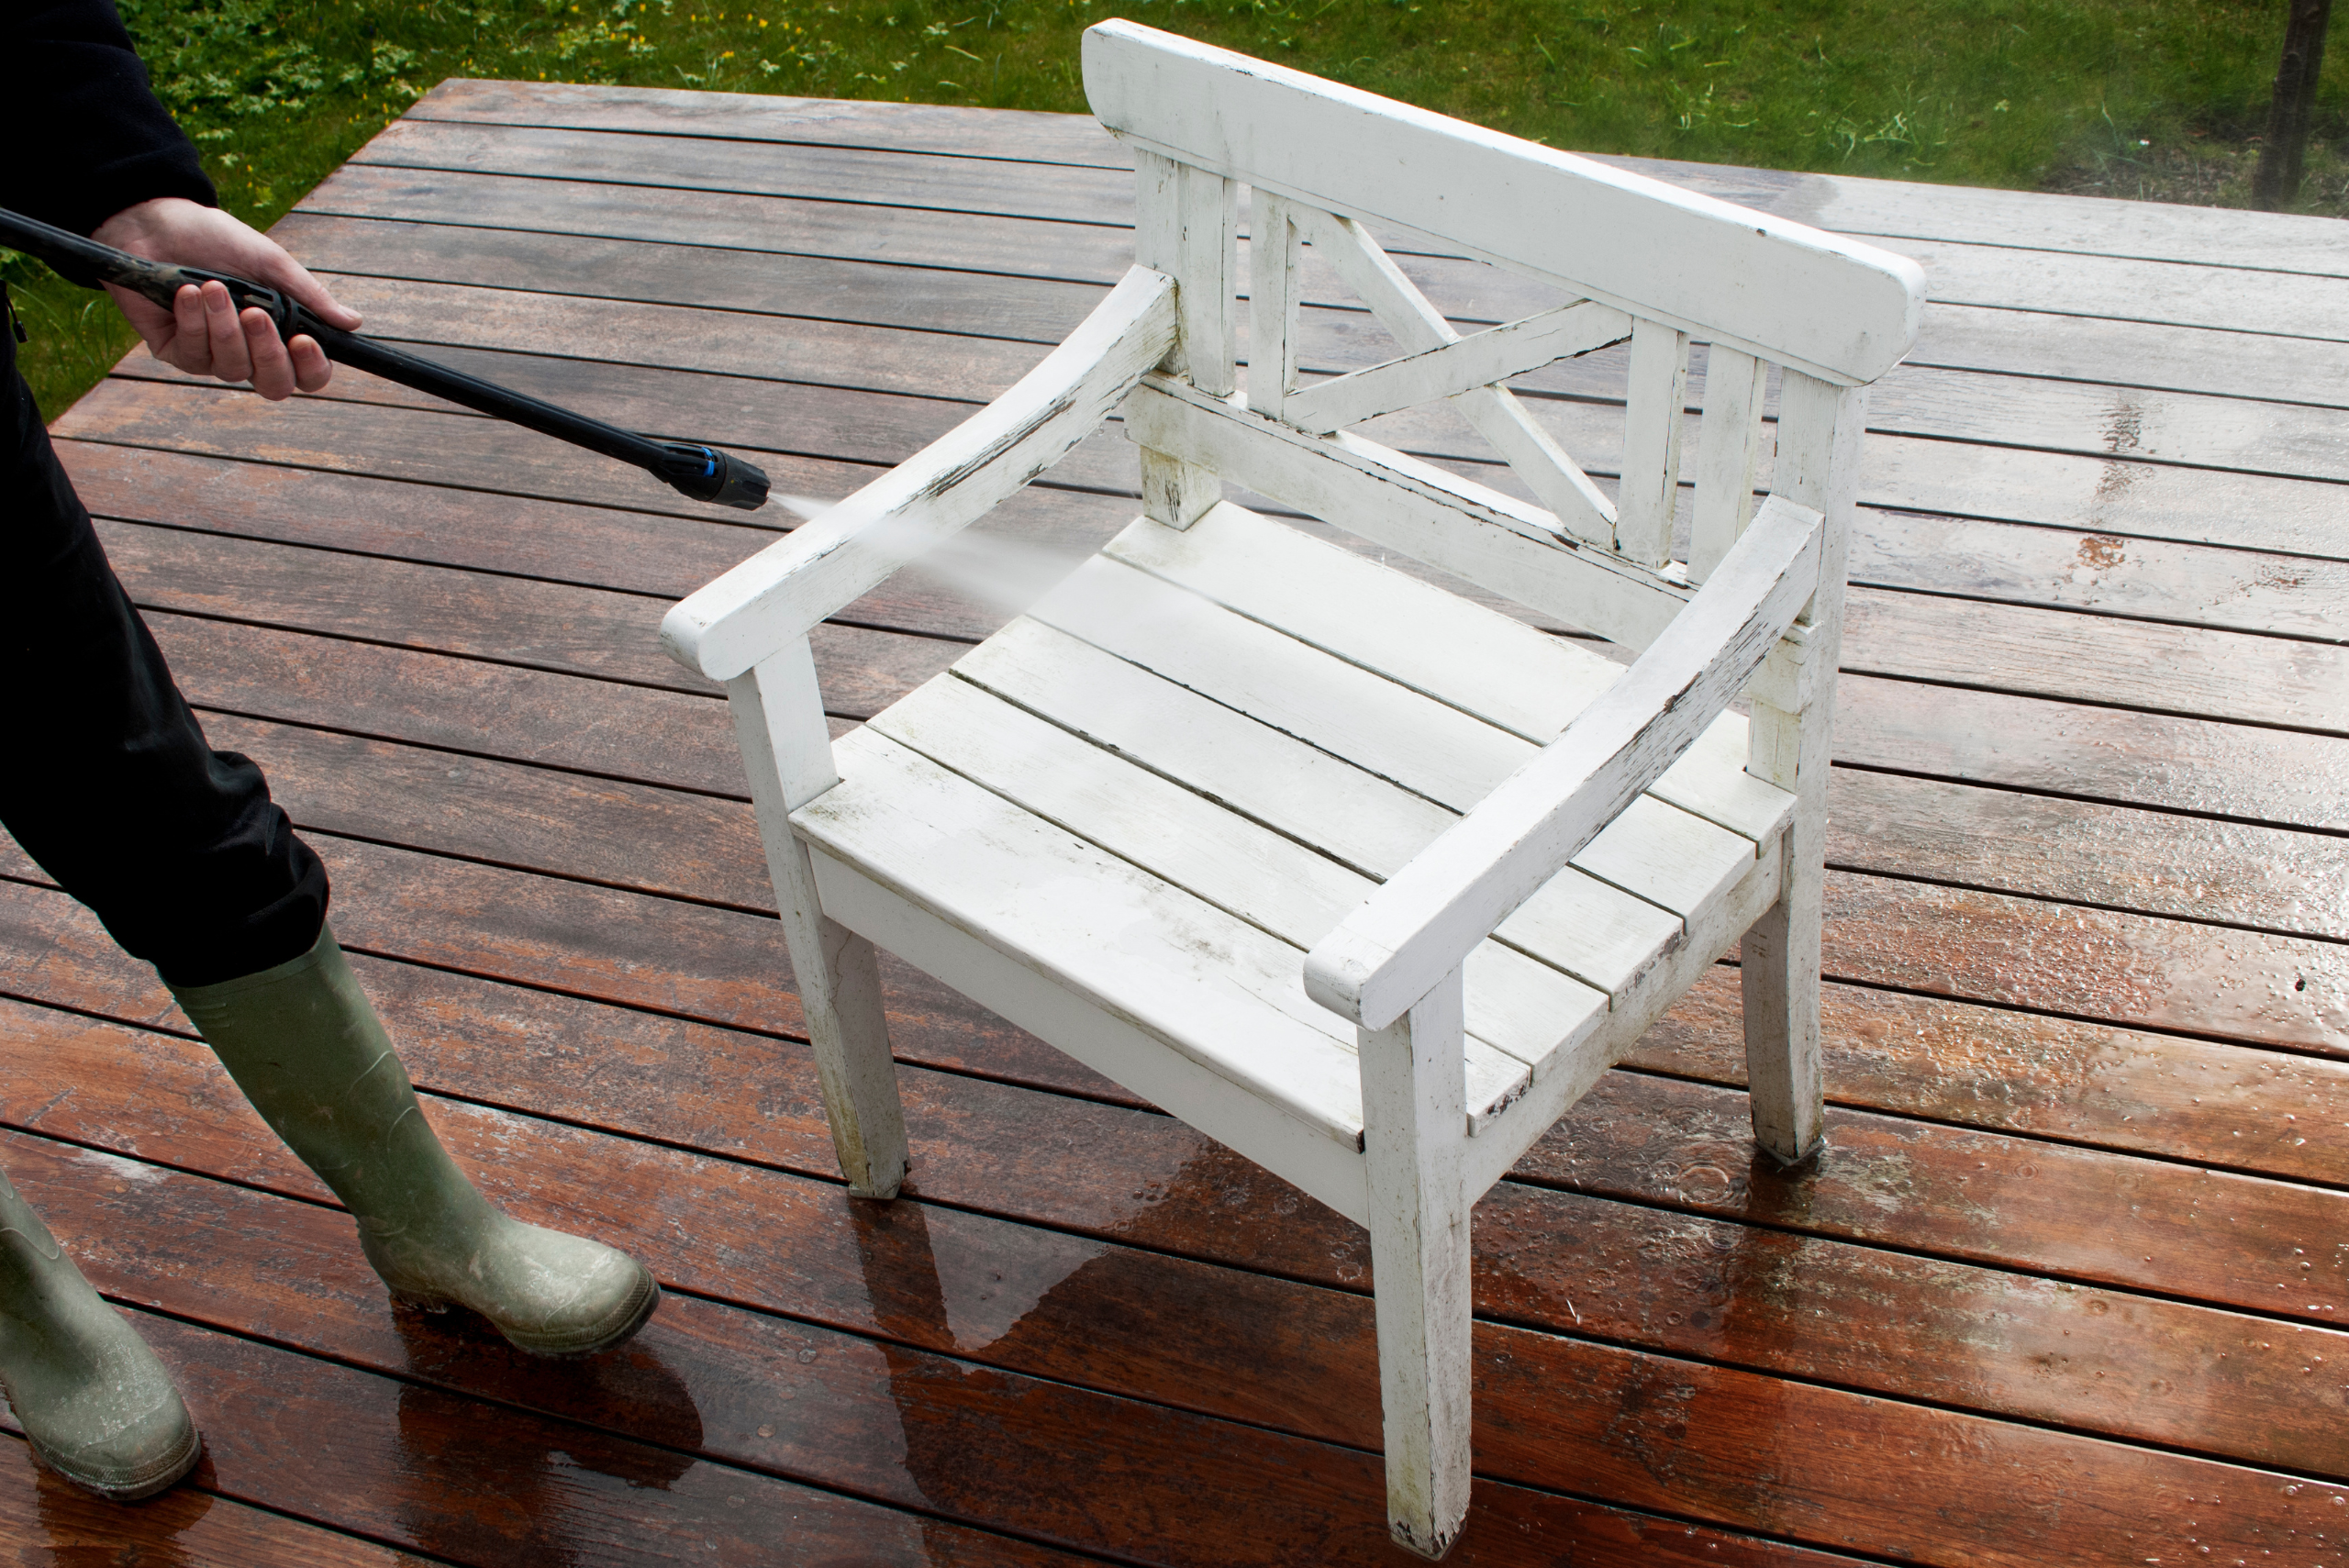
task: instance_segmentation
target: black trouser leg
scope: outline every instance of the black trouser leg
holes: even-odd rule
[[[324,868],[270,796],[262,771],[245,756],[211,750],[150,636],[113,573],[87,516],[57,459],[0,327],[0,820],[29,856],[99,917],[117,941],[180,986],[208,985],[299,958],[317,942],[329,892]]]

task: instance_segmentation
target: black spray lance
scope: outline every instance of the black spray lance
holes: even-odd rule
[[[314,339],[331,360],[641,468],[691,499],[753,510],[767,502],[770,483],[760,468],[699,443],[664,440],[624,430],[326,324],[296,302],[272,289],[217,272],[156,262],[0,208],[0,245],[37,257],[71,278],[114,284],[171,310],[180,287],[217,281],[226,286],[239,310],[257,306],[271,317],[284,339],[302,333]]]

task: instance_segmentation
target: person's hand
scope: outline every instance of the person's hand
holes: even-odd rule
[[[223,284],[181,287],[172,310],[110,284],[107,290],[156,357],[189,373],[249,382],[265,399],[283,399],[297,389],[314,393],[328,384],[332,367],[315,339],[303,333],[284,343],[267,314],[254,306],[239,313]],[[351,331],[362,318],[334,299],[314,277],[276,243],[225,212],[176,196],[142,202],[112,216],[94,232],[93,239],[141,257],[224,273],[279,290],[331,325]]]

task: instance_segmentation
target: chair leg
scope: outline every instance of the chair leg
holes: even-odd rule
[[[1820,963],[1823,878],[1821,833],[1806,832],[1799,814],[1780,851],[1787,856],[1780,899],[1746,931],[1741,948],[1742,993],[1752,1120],[1758,1145],[1782,1163],[1793,1164],[1815,1153],[1823,1138],[1823,1092],[1820,1056]]]
[[[904,1122],[887,1035],[873,944],[824,916],[809,852],[790,828],[789,811],[837,784],[809,645],[800,639],[728,684],[729,702],[819,1076],[819,1083],[838,1159],[854,1195],[887,1199],[896,1195],[908,1164]]]
[[[819,1084],[837,1156],[853,1195],[883,1199],[896,1197],[909,1164],[905,1128],[882,1001],[875,950],[871,942],[819,915],[812,921],[786,920],[786,936],[818,1071]]]
[[[1788,368],[1781,383],[1773,484],[1775,493],[1820,510],[1826,520],[1818,565],[1820,588],[1809,608],[1810,692],[1799,712],[1755,702],[1750,706],[1748,773],[1796,793],[1796,809],[1784,839],[1780,899],[1746,932],[1740,958],[1752,1118],[1758,1144],[1783,1163],[1803,1161],[1818,1150],[1823,1132],[1820,986],[1827,791],[1854,493],[1865,418],[1867,388],[1835,386]]]
[[[1387,1029],[1361,1033],[1372,1257],[1390,1532],[1396,1542],[1429,1560],[1442,1559],[1460,1532],[1469,1499],[1472,1392],[1470,1214],[1458,1163],[1464,1130],[1461,975],[1457,973]]]

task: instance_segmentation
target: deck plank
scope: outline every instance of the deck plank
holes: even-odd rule
[[[1928,304],[1911,364],[1993,371],[2059,380],[2285,401],[2337,408],[2349,403],[2349,346],[2321,340],[1996,308]]]
[[[740,261],[729,251],[390,223],[363,223],[299,215],[308,264],[326,272],[378,332],[427,343],[517,341],[506,320],[554,319],[605,360],[631,358],[607,346],[679,340],[687,351],[717,340],[721,357],[692,356],[703,367],[790,376],[794,365],[830,348],[829,337],[806,323],[880,324],[894,269],[837,260],[780,259],[749,298],[725,281]],[[1922,364],[1892,371],[1871,398],[1871,427],[1884,431],[2334,480],[2349,477],[2349,424],[2336,408],[2043,380]],[[1058,340],[1098,295],[1067,283],[963,276],[945,287],[932,330],[1044,344]],[[1306,311],[1309,370],[1353,369],[1394,353],[1355,308]],[[1620,355],[1600,355],[1520,378],[1520,386],[1578,396],[1620,392]],[[795,318],[778,346],[742,320],[745,313]],[[702,331],[678,312],[715,306],[721,318]],[[2304,361],[2306,339],[2274,339]],[[483,309],[483,286],[512,298]],[[990,315],[982,290],[990,286],[1002,296]],[[335,274],[337,263],[363,264],[357,274]],[[517,266],[539,290],[517,289]],[[740,345],[722,347],[729,329]]]
[[[1376,1425],[1365,1298],[1263,1275],[1233,1277],[1214,1266],[908,1201],[882,1219],[843,1199],[839,1189],[444,1101],[434,1118],[496,1197],[541,1220],[600,1228],[616,1223],[642,1190],[661,1191],[672,1231],[643,1243],[657,1273],[684,1288],[1026,1371],[1041,1356],[1063,1380],[1210,1412],[1243,1414],[1309,1441],[1350,1441]],[[2280,1537],[2305,1499],[2321,1507],[2335,1490],[2205,1460],[1852,1394],[1808,1381],[1776,1381],[1715,1365],[1488,1324],[1479,1329],[1486,1383],[1504,1392],[1479,1431],[1487,1474],[1508,1478],[1572,1440],[1614,1494],[1650,1506],[1670,1496],[1724,1524],[1834,1538],[1875,1551],[1936,1511],[1887,1506],[1878,1472],[1853,1462],[1870,1446],[1930,1456],[1939,1487],[1965,1496],[1977,1516],[1962,1542],[1910,1553],[1926,1561],[2031,1562],[2015,1529],[2027,1518],[2062,1527],[2065,1561],[2120,1563],[2139,1548],[2125,1498],[2145,1485],[2228,1488],[2239,1500],[2220,1538],[2237,1548]],[[1757,1495],[1750,1481],[1758,1400],[1786,1402],[1829,1446]],[[1261,1433],[1251,1440],[1299,1495],[1275,1517],[1289,1526],[1343,1509],[1316,1507],[1312,1471]],[[1100,1320],[1086,1300],[1106,1290],[1139,1317],[1118,1340],[1041,1331],[1066,1312],[1070,1325]],[[2069,1470],[2066,1508],[2006,1496],[2016,1464]],[[1275,1337],[1254,1359],[1283,1375],[1235,1384],[1220,1375],[1215,1344]],[[917,1292],[874,1277],[896,1240],[911,1249]],[[971,1263],[1003,1283],[959,1312]],[[1347,1496],[1375,1496],[1373,1461],[1361,1455]],[[526,1428],[511,1440],[525,1456],[551,1445]],[[1679,1418],[1689,1400],[1720,1411],[1711,1422]],[[552,1174],[597,1172],[550,1194]],[[1508,1390],[1539,1386],[1546,1398],[1508,1398]],[[1506,1512],[1508,1502],[1479,1494],[1482,1510]],[[2289,1329],[2259,1324],[2251,1333],[2288,1339]],[[150,1039],[149,1072],[170,1048]],[[1672,1454],[1668,1478],[1654,1474],[1659,1453]],[[1512,1249],[1498,1238],[1483,1251],[1507,1258]],[[527,1472],[501,1477],[528,1495]]]
[[[783,942],[772,917],[702,906],[675,906],[618,889],[422,855],[412,850],[322,839],[338,886],[337,934],[355,960],[397,996],[432,994],[432,973],[470,975],[536,991],[588,998],[687,1025],[707,1024],[768,1040],[805,1040],[807,1030]],[[884,959],[895,1046],[903,1062],[1139,1108],[1136,1097],[893,959]],[[18,974],[6,990],[31,997],[80,995],[100,1013],[147,1028],[189,1029],[150,972],[117,953],[92,919],[36,874],[0,896],[6,929],[54,975],[39,983]],[[713,1133],[727,1152],[741,1133]],[[689,1086],[668,1093],[692,1100]]]
[[[66,1483],[22,1451],[21,1440],[11,1433],[0,1456],[0,1549],[13,1563],[67,1564],[237,1564],[240,1568],[431,1568],[426,1560],[393,1548],[223,1497],[206,1485],[206,1476],[133,1509],[105,1503]]]
[[[98,1245],[93,1262],[110,1289],[159,1299],[202,1322],[261,1326],[283,1339],[363,1364],[390,1365],[429,1386],[402,1390],[402,1405],[472,1394],[601,1433],[634,1434],[679,1451],[671,1462],[688,1475],[729,1464],[821,1483],[926,1511],[947,1510],[1030,1536],[1119,1554],[1119,1561],[1274,1563],[1386,1562],[1358,1506],[1375,1456],[1259,1433],[1259,1454],[1218,1450],[1201,1416],[1031,1378],[951,1352],[988,1323],[970,1273],[985,1262],[951,1212],[929,1223],[916,1207],[854,1226],[863,1256],[862,1335],[704,1298],[676,1296],[637,1345],[585,1378],[551,1376],[462,1322],[390,1318],[379,1283],[351,1257],[340,1216],[159,1170],[146,1179],[181,1223],[170,1244],[146,1252]],[[1462,1548],[1470,1562],[1846,1562],[1609,1509],[1497,1486]],[[249,1251],[257,1233],[304,1262],[318,1284],[304,1294],[251,1292],[226,1301],[195,1282],[206,1256]],[[62,1211],[103,1221],[127,1207],[73,1184],[72,1162],[15,1137],[8,1150],[33,1168],[35,1189]],[[1150,1481],[1171,1466],[1219,1507],[1171,1505]],[[517,1446],[553,1431],[563,1453],[556,1421],[527,1420]],[[530,1477],[507,1469],[494,1478],[528,1495]],[[729,1509],[762,1501],[751,1488],[729,1488]],[[1080,1431],[1085,1436],[1074,1465],[1060,1444]],[[958,1562],[952,1532],[933,1562]],[[1046,1467],[1062,1476],[1052,1488],[1033,1485]],[[1012,1551],[1010,1562],[1066,1561]],[[841,1561],[890,1562],[858,1551]]]
[[[2012,521],[1965,522],[1965,513],[1996,514],[2001,498],[1984,485],[1961,497],[1936,494],[1946,461],[1921,473],[1915,492],[1891,487],[1861,512],[1854,558],[1854,580],[1909,589],[2093,609],[2099,613],[2338,640],[2341,628],[2325,611],[2343,591],[2344,546],[2329,508],[2338,486],[2239,475],[2277,506],[2255,512],[2239,495],[2222,512],[2195,511],[2195,496],[2211,484],[2204,471],[2135,462],[2121,465],[2118,490],[2145,489],[2127,507],[2103,502]],[[943,433],[968,406],[945,400],[791,385],[763,388],[755,406],[728,406],[742,391],[721,381],[721,400],[695,406],[690,394],[709,383],[672,372],[462,350],[435,350],[454,366],[625,421],[686,423],[677,410],[691,406],[692,433],[722,445],[754,448],[781,478],[820,498],[846,493],[866,475],[837,462],[893,463]],[[359,470],[397,458],[353,450],[336,438],[366,416],[347,404],[425,408],[431,400],[351,374],[289,419],[262,423],[253,441],[228,455],[274,455],[279,461]],[[140,384],[64,429],[87,437],[85,463],[68,454],[76,473],[107,461],[103,443],[169,440],[178,411],[172,395],[211,396],[136,354],[124,366],[121,379]],[[1057,499],[1068,517],[1102,504],[1066,499],[1071,491],[1134,495],[1133,459],[1114,433],[1090,439],[1003,515],[1030,528],[1033,509]],[[1394,443],[1512,493],[1523,487],[1475,444],[1429,420]],[[678,516],[687,530],[717,534],[758,525],[691,516],[666,494],[629,484],[626,501]],[[2089,477],[2079,453],[2044,454],[2067,488]],[[1876,449],[1891,462],[1931,443],[1885,441]],[[536,457],[559,485],[561,452]],[[309,420],[318,421],[308,450],[294,444]],[[1941,516],[1909,509],[1937,499],[1952,504]],[[1610,452],[1611,432],[1576,445]],[[1087,528],[1077,532],[1088,550],[1100,537]],[[816,449],[827,458],[774,457]],[[483,505],[452,494],[447,506]],[[1999,459],[2032,462],[2041,453]],[[141,515],[120,502],[116,515]]]
[[[2172,205],[1707,165],[1608,156],[1600,161],[1824,228],[1857,235],[1990,241],[2043,250],[2349,276],[2332,224],[2321,218],[2276,217],[2249,228],[2227,211]],[[913,105],[782,99],[743,101],[736,95],[462,80],[444,83],[410,109],[410,117],[479,124],[562,127],[656,134],[713,134],[776,143],[895,148],[1124,168],[1130,161],[1088,116],[1019,114],[985,131],[967,113]]]
[[[1920,882],[1830,873],[1828,971],[1841,978],[2120,1023],[2349,1056],[2349,948],[2327,940],[2181,920]],[[748,804],[646,785],[559,773],[358,737],[220,716],[207,726],[217,741],[262,757],[275,780],[275,793],[300,826],[341,835],[401,842],[444,853],[745,909],[771,909]]]
[[[2337,412],[2095,389],[2018,395],[2013,378],[1967,375],[1910,386],[1891,383],[1875,417],[1864,498],[1896,514],[1877,520],[1912,552],[1929,546],[1931,521],[1903,518],[1901,508],[2147,538],[2341,559],[2338,480],[2349,476],[2349,426]],[[678,422],[683,408],[699,437],[768,451],[822,450],[893,462],[941,432],[958,417],[955,404],[904,394],[960,389],[963,396],[989,396],[1030,365],[1040,350],[1025,343],[952,338],[968,350],[939,357],[939,381],[920,388],[884,372],[850,373],[821,341],[780,352],[722,312],[584,301],[507,290],[491,309],[423,310],[412,297],[388,325],[457,365],[627,423]],[[2218,564],[2213,584],[2178,607],[2226,601],[2240,620],[2277,603],[2322,597],[2296,562]],[[1620,417],[1607,406],[1542,400],[1534,406],[1597,473],[1613,474]],[[1491,451],[1453,422],[1423,414],[1378,421],[1380,438],[1421,456],[1491,465]],[[141,440],[139,409],[169,419],[173,404],[124,388],[125,405],[91,404],[63,428],[104,439]],[[604,356],[595,361],[495,353],[467,346],[515,338],[496,324],[521,317],[540,341],[563,339],[576,313],[582,344]],[[1079,459],[1054,471],[1049,483],[1132,490],[1131,460],[1121,453],[1104,464]],[[750,388],[674,373],[690,361],[747,378],[791,377],[794,355],[815,352],[799,388]],[[328,401],[369,400],[417,407],[429,399],[348,374]],[[1966,543],[1991,557],[2023,549],[2029,572],[2045,554],[1977,528]],[[774,321],[768,330],[782,342],[852,328]],[[126,373],[168,385],[173,374],[135,355]],[[2009,449],[1987,465],[1957,440],[1993,442]],[[414,284],[369,284],[353,300],[370,306],[377,290],[417,292]],[[1517,489],[1505,470],[1475,475]],[[2279,628],[2298,630],[2313,618],[2305,612]],[[675,317],[703,323],[691,331],[674,330]],[[671,505],[647,485],[645,504]],[[2158,592],[2158,572],[2139,591]],[[839,391],[882,395],[841,400]]]
[[[1848,666],[1865,673],[1992,687],[2061,699],[2099,701],[2163,713],[2182,713],[2337,734],[2349,733],[2349,656],[2326,645],[2188,626],[2171,626],[1861,588],[1853,591]],[[629,633],[609,640],[583,619],[536,657],[573,661],[621,678],[680,686],[687,678],[649,644]],[[284,565],[274,552],[184,545],[144,528],[136,535],[173,567],[157,573],[175,596],[150,601],[168,607],[195,608],[195,555],[220,559],[208,572],[276,574]],[[255,452],[293,455],[285,441],[307,436],[320,462],[339,456],[332,437],[368,411],[314,399],[301,407],[296,431],[278,431],[251,415]],[[446,467],[462,467],[471,442],[484,463],[495,463],[487,420],[447,418],[456,436],[440,443]],[[463,594],[542,601],[556,590],[511,579],[466,587]],[[333,573],[312,560],[318,591],[383,604],[383,616],[397,617],[394,596],[332,585]],[[605,625],[633,628],[652,612],[603,596]],[[369,573],[397,580],[429,570],[344,560],[353,582]],[[396,448],[388,462],[368,463],[380,475],[406,462],[422,469],[435,458]],[[549,484],[584,501],[593,494],[585,476],[561,473]],[[225,455],[217,425],[208,428],[206,456]],[[505,635],[502,622],[468,608],[462,615]],[[95,412],[71,428],[86,439],[97,429]],[[564,589],[561,601],[597,599],[595,590]],[[546,624],[547,616],[523,614],[516,625]],[[573,627],[567,610],[553,614],[555,626]],[[109,536],[133,537],[131,529],[110,524]],[[168,405],[154,415],[169,426],[173,411]],[[205,395],[156,387],[155,395]]]
[[[139,1312],[139,1326],[205,1417],[210,1480],[228,1496],[334,1522],[457,1562],[638,1562],[652,1551],[740,1562],[825,1553],[875,1565],[1049,1565],[1073,1562],[1068,1554],[584,1428],[499,1407],[442,1390]]]
[[[2295,1251],[2308,1233],[2339,1227],[2344,1195],[2267,1177],[2203,1170],[2010,1134],[1914,1124],[1877,1113],[1837,1112],[1835,1151],[1817,1170],[1782,1180],[1739,1156],[1743,1095],[1727,1086],[1618,1073],[1525,1159],[1518,1177],[1633,1201],[1758,1220],[1820,1237],[2174,1296],[2322,1326],[2349,1303],[2349,1279],[2336,1259]],[[1350,1283],[1364,1256],[1360,1233],[1314,1206],[1310,1225],[1286,1187],[1171,1120],[1109,1105],[1078,1111],[1031,1102],[1031,1090],[914,1072],[907,1081],[916,1122],[953,1128],[948,1148],[918,1128],[918,1191],[949,1201],[1330,1283]],[[436,981],[427,973],[398,978],[391,995],[431,995],[434,1027],[410,1047],[419,1084],[473,1100],[535,1106],[580,1124],[757,1161],[834,1181],[807,1057],[799,1050],[682,1033],[670,1023],[610,1020],[585,1037],[641,1038],[623,1061],[597,1070],[584,1041],[521,1069],[507,1064],[535,1010],[557,1039],[574,1039],[561,1005]],[[76,1017],[57,1026],[85,1045],[83,1089],[40,1109],[38,1129],[168,1159],[173,1145],[139,1131],[139,1116],[91,1056],[107,1040],[137,1059],[117,1074],[148,1094],[179,1084],[219,1121],[205,1168],[310,1195],[320,1191],[259,1128],[198,1047],[151,1035],[129,1041]],[[69,973],[17,978],[9,990],[95,1014],[156,1011],[151,982],[93,955],[86,937]],[[1216,1218],[1205,1231],[1188,1207],[1132,1199],[1211,1168],[1220,1189],[1259,1192],[1259,1212]],[[1067,1193],[1063,1162],[1096,1145],[1139,1162]],[[712,1131],[740,1074],[765,1079],[759,1122]],[[2271,1072],[2265,1121],[2282,1123],[2285,1095],[2315,1117],[2325,1108],[2321,1081],[2305,1103]],[[2129,1208],[2092,1239],[2080,1238],[2070,1216],[2110,1207],[2119,1194]],[[26,911],[35,920],[66,924],[53,894]],[[1504,1254],[1521,1269],[1562,1242]],[[705,1087],[663,1092],[662,1072]],[[1601,1276],[1585,1293],[1619,1290]]]
[[[1793,177],[1786,195],[1769,202],[1770,209],[1821,227],[1858,235],[1998,243],[2043,250],[2349,277],[2332,222],[2320,217],[2280,217],[2249,227],[2226,209],[2159,203],[1812,174]]]
[[[597,684],[582,676],[187,615],[150,613],[159,641],[199,709],[686,791],[748,795],[730,728],[710,695]],[[1834,777],[1832,862],[1862,869],[2153,914],[2337,939],[2349,937],[2349,854],[2337,838],[1935,781],[1844,770]],[[835,688],[854,672],[827,662]]]
[[[2170,714],[2294,728],[2333,737],[2349,735],[2349,648],[2199,628],[2125,621],[2053,609],[1854,588],[1848,595],[1844,666],[1852,671]]]
[[[2196,924],[2075,906],[2049,905],[2014,895],[1830,872],[1828,969],[1841,977],[1935,995],[2002,1003],[2070,1016],[2349,1056],[2349,950],[2338,942]]]
[[[502,125],[543,126],[657,134],[720,135],[738,139],[955,153],[976,157],[1129,169],[1131,160],[1090,116],[1000,110],[975,117],[967,109],[885,101],[755,97],[734,94],[459,78],[444,81],[413,106],[408,117]]]
[[[419,495],[414,485],[375,476],[331,474],[86,441],[61,441],[61,454],[93,511],[109,522],[143,523],[237,539],[304,545],[397,561],[674,600],[774,541],[789,516],[778,506],[761,512],[759,526],[450,488]],[[1063,558],[1071,569],[1132,519],[1137,505],[1129,498],[1032,486],[975,526],[972,538],[1014,539],[1041,573]],[[840,623],[974,640],[1000,624],[1003,607],[929,573],[917,569],[887,581],[841,612]]]
[[[788,160],[776,159],[769,148],[728,138],[665,137],[656,145],[622,131],[507,126],[484,128],[456,122],[418,119],[394,121],[351,161],[357,166],[523,175],[535,178],[918,207],[924,210],[1045,218],[1066,223],[1100,222],[1103,210],[1121,203],[1130,211],[1133,187],[1130,173],[1118,170],[935,155],[915,151],[802,144]]]
[[[1848,674],[1839,681],[1838,759],[1843,762],[2100,801],[2138,805],[2227,819],[2340,831],[2349,828],[2349,744],[2334,738],[2184,717],[2160,716],[1995,691]]]
[[[1102,225],[1052,225],[1055,245],[1037,250],[1033,222],[988,215],[962,215],[951,230],[916,210],[709,192],[671,192],[651,186],[568,184],[514,176],[375,168],[346,164],[317,185],[296,207],[301,212],[357,217],[385,217],[414,222],[492,227],[796,255],[872,257],[907,267],[1065,280],[1110,286],[1131,259],[1131,239]]]
[[[407,279],[480,287],[509,287],[527,278],[543,292],[886,326],[904,316],[904,266],[863,257],[773,254],[746,269],[740,252],[706,245],[656,243],[589,235],[554,235],[520,228],[453,227],[383,217],[348,218],[296,209],[272,231],[315,271],[340,278]],[[1058,342],[1103,295],[1096,283],[932,269],[924,275],[924,325],[933,331]],[[385,290],[382,309],[400,309],[406,296]],[[562,256],[559,276],[548,267],[553,254]]]
[[[1843,768],[1831,781],[1829,862],[1840,867],[2123,910],[2342,940],[2349,939],[2349,842],[2333,836],[2202,819]]]
[[[2008,1010],[1997,1005],[1911,995],[1830,982],[1834,1095],[1843,1104],[1996,1130],[2041,1131],[2075,1141],[2342,1185],[2339,1145],[2308,1130],[2333,1125],[2349,1085],[2341,1062]],[[327,841],[342,895],[338,920],[347,946],[740,1029],[804,1036],[774,928],[757,916],[706,907],[668,908],[628,892],[483,866],[437,862],[362,841]],[[1130,1103],[1130,1097],[908,970],[890,970],[897,1051],[903,1060]],[[1730,996],[1685,1002],[1642,1062],[1674,1073],[1742,1084],[1733,984]],[[50,907],[10,899],[13,940],[52,963],[78,962],[110,975],[119,965],[93,923],[77,926]],[[131,989],[117,976],[103,984],[109,1014],[147,1024],[173,1017],[169,1001],[140,971]],[[625,966],[596,956],[599,942],[640,955]]]
[[[2284,288],[2276,273],[2160,260],[2145,260],[1949,240],[1923,241],[1880,236],[1882,247],[1915,260],[1928,271],[1937,297],[1951,303],[2026,309],[2059,315],[2126,319],[2168,326],[2266,333],[2338,342],[2349,337],[2349,277],[2297,272]]]
[[[150,607],[218,616],[446,651],[464,652],[550,670],[688,693],[711,694],[717,687],[670,661],[653,640],[666,601],[651,596],[242,540],[108,521],[98,528],[117,573],[139,603]],[[831,702],[841,713],[860,717],[951,663],[964,645],[960,641],[830,623],[816,633]]]

